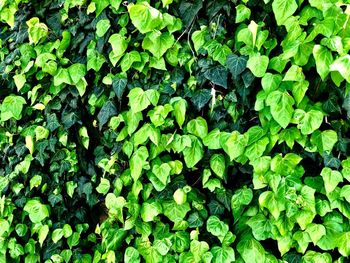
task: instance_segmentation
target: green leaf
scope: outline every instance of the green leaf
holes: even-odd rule
[[[174,110],[173,113],[178,124],[181,129],[182,129],[182,126],[185,120],[186,114],[187,102],[185,99],[178,97],[177,98],[173,98],[170,102],[173,107]]]
[[[186,127],[188,132],[202,139],[206,136],[208,132],[208,128],[207,123],[205,119],[201,117],[197,117],[197,118],[190,121],[188,123]]]
[[[242,257],[245,262],[254,263],[258,263],[265,262],[265,251],[261,244],[257,241],[254,239],[243,239],[238,243],[237,248],[238,251]]]
[[[337,186],[340,182],[343,182],[343,178],[342,174],[338,171],[331,170],[330,168],[326,167],[322,169],[321,174],[321,175],[323,179],[326,191],[327,194],[332,192]]]
[[[142,206],[140,212],[141,217],[144,222],[150,222],[154,221],[154,218],[160,214],[163,210],[161,204],[158,202],[146,202],[142,204]]]
[[[30,44],[38,44],[40,40],[45,39],[47,39],[46,38],[48,34],[48,28],[44,23],[40,23],[39,19],[38,17],[34,17],[29,20],[26,23],[28,27],[28,31],[29,39]]]
[[[6,97],[5,98],[1,104],[0,108],[1,114],[1,121],[6,121],[12,118],[16,120],[20,120],[22,116],[22,112],[23,106],[26,102],[24,98],[20,96],[12,95],[10,95]]]
[[[229,155],[231,161],[242,155],[243,155],[244,152],[248,142],[248,140],[247,136],[239,134],[239,132],[235,131],[232,132],[232,133],[227,136],[221,136],[220,141],[220,143],[225,152]]]
[[[143,167],[144,166],[149,155],[148,152],[147,148],[144,146],[142,146],[136,150],[132,156],[130,160],[130,167],[131,175],[135,182],[138,180],[141,175]]]
[[[39,230],[38,235],[38,241],[40,245],[41,246],[42,246],[49,232],[49,228],[48,225],[42,225]]]
[[[124,262],[127,263],[137,263],[141,262],[140,255],[138,251],[133,247],[130,246],[126,248],[124,256]]]
[[[217,237],[222,241],[225,236],[229,230],[229,229],[228,225],[223,222],[216,216],[210,216],[207,221],[206,228],[208,232]]]
[[[310,110],[310,111],[306,113],[304,111],[302,119],[300,120],[298,126],[297,124],[298,129],[300,129],[302,134],[307,135],[312,133],[320,127],[322,123],[323,119],[323,114],[321,111],[315,110]]]
[[[122,60],[120,64],[121,67],[123,72],[125,72],[129,70],[133,64],[133,63],[137,62],[141,62],[141,58],[140,53],[134,50],[130,52],[129,52],[124,55]]]
[[[315,59],[317,71],[323,81],[329,73],[330,71],[330,65],[331,65],[333,61],[333,57],[331,51],[329,51],[326,47],[319,45],[315,45],[313,48],[313,55]]]
[[[350,202],[350,185],[346,185],[341,188],[340,197],[346,198],[345,199],[349,204]]]
[[[13,78],[18,91],[20,91],[26,82],[26,78],[24,74],[18,74],[13,77]]]
[[[113,56],[115,57],[119,57],[123,55],[126,50],[128,46],[128,42],[125,38],[125,37],[119,34],[112,34],[109,39],[108,42],[111,44],[113,52]]]
[[[145,2],[140,2],[136,4],[129,4],[128,7],[128,11],[133,25],[143,34],[144,34],[153,30],[159,27],[162,23],[162,14],[156,9],[150,6],[149,3]]]
[[[236,11],[236,14],[235,23],[240,23],[247,19],[249,19],[251,14],[251,10],[244,5],[242,4],[240,4],[235,7]]]
[[[108,179],[102,178],[101,179],[100,183],[96,189],[97,192],[104,195],[107,194],[110,188],[110,183]]]
[[[294,14],[298,7],[298,6],[295,0],[274,0],[272,4],[272,8],[277,22],[277,25],[283,25],[288,18]]]
[[[29,200],[24,207],[23,210],[29,214],[29,216],[30,220],[34,223],[39,223],[45,219],[47,217],[49,217],[49,211],[47,206],[40,203],[40,201],[32,199],[33,200]]]
[[[273,117],[277,122],[278,124],[284,128],[286,128],[290,122],[292,118],[294,110],[292,106],[294,105],[294,99],[289,95],[287,91],[282,92],[278,90],[271,92],[268,96],[266,100],[266,105],[270,106],[270,110]]]
[[[169,220],[170,220],[175,223],[183,220],[188,212],[190,211],[190,207],[188,203],[182,204],[181,205],[177,204],[174,200],[169,200],[171,201],[166,201],[162,202],[163,212],[165,216],[169,218]]]
[[[279,216],[281,211],[282,210],[278,201],[275,194],[271,191],[264,191],[259,197],[259,203],[261,207],[266,207],[276,220]]]
[[[53,243],[57,243],[63,236],[63,230],[60,228],[56,229],[55,229],[52,234],[52,239]]]
[[[292,65],[285,74],[283,81],[295,81],[300,82],[304,80],[305,78],[305,77],[302,71],[302,68],[296,65]]]
[[[165,163],[164,163],[160,165],[154,165],[152,168],[152,173],[154,173],[150,175],[149,178],[152,183],[154,187],[157,191],[161,191],[164,190],[167,185],[170,181],[170,174],[171,168],[169,164]]]
[[[103,106],[99,112],[97,116],[97,120],[99,121],[99,129],[101,130],[103,125],[106,124],[111,117],[117,115],[117,110],[115,105],[112,101],[108,100],[109,101],[105,102]]]
[[[101,69],[102,66],[106,61],[105,57],[95,49],[88,49],[87,54],[87,70],[93,69],[94,70],[97,72]],[[112,63],[113,65],[113,60]]]
[[[229,247],[219,247],[215,246],[211,249],[211,253],[213,254],[213,263],[228,263],[235,262],[235,254],[233,248]]]
[[[247,225],[249,225],[252,230],[253,234],[254,237],[258,240],[264,240],[270,238],[272,235],[271,231],[272,227],[270,220],[267,219],[262,213],[258,213],[258,214],[252,217],[247,221]]]
[[[266,73],[261,80],[261,83],[262,87],[267,94],[271,93],[273,91],[277,90],[281,83],[282,79],[281,75],[277,74]]]
[[[202,27],[201,30],[195,31],[193,32],[191,37],[194,47],[195,50],[198,54],[198,50],[206,43],[206,38],[208,35],[207,27]]]
[[[247,67],[250,69],[254,76],[259,77],[263,77],[268,67],[269,62],[269,58],[267,56],[258,54],[254,54],[253,56],[250,56],[247,62]]]
[[[144,91],[140,88],[134,88],[129,92],[128,96],[129,100],[129,105],[134,113],[140,112],[147,108],[152,102],[153,105],[157,104],[159,97],[159,93],[155,90],[150,90]]]
[[[94,3],[96,8],[96,17],[98,17],[102,12],[110,3],[110,1],[108,0],[92,0],[92,3]]]
[[[213,83],[213,84],[218,85],[226,89],[228,88],[227,83],[228,75],[228,71],[222,66],[216,66],[205,71],[204,74],[205,78],[206,78]]]
[[[338,137],[336,132],[332,130],[328,130],[324,131],[316,131],[312,133],[311,138],[310,140],[312,144],[316,145],[318,149],[321,154],[324,152],[331,152],[335,144],[338,140]]]
[[[203,143],[207,148],[212,150],[219,149],[221,148],[220,141],[220,135],[221,133],[219,129],[217,128],[216,128],[213,130],[203,138]]]
[[[234,54],[230,54],[227,56],[227,60],[226,63],[228,68],[234,77],[234,78],[238,78],[238,77],[245,69],[247,65],[247,58],[243,56],[238,56]]]
[[[194,257],[195,262],[200,262],[202,258],[202,256],[209,250],[209,246],[205,241],[201,241],[193,240],[192,241],[190,245],[190,250],[192,253]]]
[[[223,155],[221,154],[215,154],[211,156],[210,161],[210,166],[213,171],[219,178],[223,179],[224,177],[226,167],[225,163],[225,159]]]
[[[262,156],[266,148],[270,141],[268,138],[269,137],[263,137],[263,138],[254,143],[246,148],[245,152],[245,156],[251,161],[252,161]]]
[[[312,223],[308,225],[305,231],[308,233],[311,239],[315,246],[316,246],[317,242],[322,238],[322,236],[326,235],[326,229],[323,225],[319,224]]]
[[[194,167],[202,158],[204,153],[203,145],[199,139],[195,137],[191,137],[191,145],[190,147],[186,147],[183,151],[184,159],[187,167],[190,168]]]
[[[86,72],[86,66],[83,64],[77,63],[72,65],[68,68],[68,72],[73,83],[74,84],[76,84],[85,76]]]
[[[96,35],[99,37],[103,37],[110,27],[111,25],[109,19],[103,19],[99,21],[98,22],[96,25]]]
[[[339,238],[338,243],[338,245],[339,253],[345,257],[348,257],[350,254],[350,232],[343,232]]]
[[[171,48],[175,41],[175,39],[173,35],[172,35],[168,32],[161,33],[160,31],[156,30],[153,31],[148,33],[147,33],[142,43],[142,48],[151,52],[153,56],[157,58],[161,58],[169,48]]]
[[[339,72],[342,77],[349,83],[350,83],[350,55],[347,54],[347,55],[342,56],[335,60],[330,66],[330,71],[334,71]]]

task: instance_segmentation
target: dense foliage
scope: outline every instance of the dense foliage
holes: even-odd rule
[[[344,262],[350,254],[350,175],[349,140],[350,94],[350,0],[166,0],[144,1],[98,0],[0,0],[0,262],[211,262],[215,263],[242,262]]]

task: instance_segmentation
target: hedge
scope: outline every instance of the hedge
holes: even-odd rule
[[[94,0],[0,0],[0,262],[75,262],[131,262],[227,263],[232,262],[260,263],[291,262],[318,263],[347,262],[350,251],[350,160],[349,155],[350,129],[350,0],[154,0],[150,1]]]

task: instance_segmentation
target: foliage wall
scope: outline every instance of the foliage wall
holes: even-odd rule
[[[100,0],[0,0],[0,262],[187,262],[191,263],[208,262],[345,262],[350,253],[350,160],[349,156],[350,78],[350,0],[162,0],[142,1]]]

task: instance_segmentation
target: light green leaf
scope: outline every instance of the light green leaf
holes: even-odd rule
[[[133,247],[130,246],[126,248],[124,256],[124,262],[127,263],[137,263],[141,262],[140,255],[138,251]]]
[[[333,61],[333,57],[331,51],[329,51],[326,47],[319,45],[315,45],[313,48],[313,55],[315,59],[317,71],[323,81],[329,73],[330,71],[330,65],[331,65]]]
[[[211,249],[211,253],[213,254],[213,263],[228,263],[235,262],[235,255],[234,251],[232,247],[221,247],[215,246]]]
[[[211,156],[210,161],[210,166],[211,168],[218,177],[222,179],[224,178],[225,171],[226,167],[225,160],[224,156],[221,154],[215,154]]]
[[[202,27],[201,30],[195,31],[193,32],[191,37],[194,47],[195,50],[198,54],[198,50],[205,44],[206,40],[206,36],[208,36],[208,34],[207,27]]]
[[[29,214],[29,216],[30,220],[34,223],[39,223],[45,219],[47,217],[49,217],[49,211],[47,206],[40,203],[40,201],[32,199],[33,200],[29,200],[24,207],[23,210]]]
[[[205,119],[201,117],[197,117],[197,118],[190,121],[188,123],[186,127],[188,132],[202,139],[206,136],[208,132],[208,128],[207,123]]]
[[[280,214],[281,210],[283,210],[280,205],[276,197],[275,193],[274,193],[271,191],[264,191],[259,197],[259,203],[261,207],[266,207],[276,220],[278,218]]]
[[[162,211],[163,210],[161,204],[158,202],[146,202],[142,204],[142,206],[140,212],[141,217],[144,222],[150,222],[154,221],[154,217],[158,216]]]
[[[100,184],[99,184],[97,188],[96,186],[96,191],[99,193],[104,195],[108,192],[110,188],[110,184],[109,180],[105,178],[101,178]]]
[[[110,27],[111,25],[109,19],[103,19],[99,21],[96,25],[96,35],[99,37],[103,37]]]
[[[136,62],[141,62],[141,58],[140,53],[134,50],[130,52],[129,52],[124,55],[122,60],[120,64],[121,67],[123,72],[125,72],[129,70],[135,61]]]
[[[30,190],[31,190],[35,187],[36,187],[40,186],[42,181],[42,177],[40,175],[37,175],[33,176],[30,180]]]
[[[145,2],[140,2],[136,4],[129,4],[128,7],[128,11],[133,25],[143,34],[144,34],[153,30],[159,27],[162,23],[162,14],[156,9],[150,6],[149,3]]]
[[[39,230],[38,235],[38,241],[41,247],[43,244],[43,243],[45,240],[49,232],[49,228],[48,225],[42,225]]]
[[[194,167],[202,158],[204,153],[203,145],[199,139],[193,136],[191,138],[191,145],[190,147],[186,147],[183,151],[184,159],[187,167],[190,168]]]
[[[175,40],[174,36],[172,35],[168,32],[161,33],[160,31],[156,30],[155,29],[154,31],[147,33],[142,43],[142,48],[151,52],[154,57],[158,58],[162,57],[169,48],[171,48]]]
[[[174,200],[169,200],[171,201],[166,201],[162,202],[163,211],[165,216],[169,218],[169,220],[170,220],[175,223],[183,220],[188,212],[190,211],[190,207],[188,203],[182,204],[181,205],[177,204]]]
[[[348,257],[350,254],[350,232],[343,232],[339,238],[338,243],[338,247],[340,254],[344,256],[344,257]]]
[[[209,245],[204,241],[192,240],[191,244],[190,245],[190,250],[192,253],[194,257],[195,262],[201,262],[202,257],[209,249]]]
[[[48,34],[48,28],[44,23],[40,23],[39,19],[38,17],[34,17],[29,20],[26,23],[28,27],[28,31],[29,39],[30,44],[38,44],[40,40],[45,39],[47,39],[46,38]]]
[[[242,4],[240,4],[235,7],[236,11],[236,14],[235,23],[240,23],[247,19],[249,19],[251,14],[251,10],[249,8]]]
[[[53,243],[57,243],[63,236],[63,230],[60,228],[56,229],[55,229],[52,234],[52,239]]]
[[[273,117],[277,122],[278,124],[284,128],[286,128],[290,122],[292,118],[294,110],[292,106],[294,105],[294,100],[289,94],[287,91],[282,92],[278,90],[271,92],[268,96],[266,100],[266,105],[270,106],[270,110]]]
[[[327,194],[332,192],[337,186],[340,182],[343,182],[343,178],[342,174],[338,171],[332,170],[330,168],[326,167],[322,169],[321,174],[321,175],[323,179],[326,191]]]
[[[147,148],[144,146],[142,146],[136,150],[132,156],[130,160],[130,167],[131,175],[135,182],[138,180],[141,175],[143,167],[144,166],[149,155],[148,152]]]
[[[269,59],[267,56],[258,54],[253,54],[255,55],[250,56],[247,62],[247,67],[250,69],[254,76],[259,77],[263,77],[267,69],[269,63]]]
[[[346,198],[345,199],[349,204],[350,202],[350,185],[346,185],[341,188],[340,197]]]
[[[298,7],[298,6],[295,0],[274,0],[272,4],[272,8],[275,15],[276,21],[277,21],[277,25],[283,25],[286,20],[291,16],[294,14]]]
[[[217,237],[222,241],[225,236],[229,230],[229,229],[228,225],[223,222],[216,216],[210,216],[207,221],[206,228],[208,232]]]
[[[1,121],[6,121],[12,118],[16,120],[20,120],[22,116],[22,114],[23,104],[27,104],[24,98],[20,96],[13,95],[9,95],[3,100],[0,107],[1,115]]]
[[[177,98],[173,98],[170,102],[174,109],[173,114],[180,128],[182,129],[182,126],[185,120],[186,114],[187,102],[185,99],[178,97]]]
[[[167,185],[170,181],[170,176],[171,168],[169,164],[165,163],[164,163],[160,165],[153,165],[152,169],[152,173],[149,176],[149,178],[152,183],[154,187],[157,191],[161,191],[164,190]]]
[[[261,244],[257,241],[254,239],[243,239],[238,243],[237,248],[238,251],[242,257],[245,262],[254,263],[260,263],[265,262],[265,251]]]
[[[243,155],[244,152],[248,142],[248,140],[247,136],[243,135],[236,131],[233,131],[232,133],[227,136],[221,136],[220,141],[220,143],[225,152],[229,155],[231,161],[236,158],[242,155]]]
[[[310,110],[309,112],[305,113],[304,113],[302,118],[297,125],[298,129],[300,129],[302,134],[307,135],[312,133],[320,127],[322,123],[323,119],[323,114],[321,111],[315,110]]]
[[[308,233],[311,239],[315,246],[316,246],[317,242],[322,238],[322,236],[326,235],[326,229],[323,225],[319,224],[312,223],[308,225],[305,231]]]
[[[208,149],[214,150],[215,149],[219,149],[221,148],[220,141],[220,135],[221,133],[219,129],[217,128],[216,128],[213,130],[203,138],[203,144],[208,147]]]
[[[119,56],[123,55],[126,50],[128,46],[128,42],[125,38],[125,37],[119,34],[114,34],[112,35],[111,35],[108,41],[111,44],[113,52],[113,56],[119,57]]]
[[[26,82],[26,76],[23,74],[18,74],[13,77],[15,84],[17,88],[17,91],[20,91]]]
[[[292,65],[288,70],[285,75],[283,79],[283,81],[295,81],[300,82],[304,80],[305,78],[305,77],[302,71],[302,68],[296,65]]]
[[[147,108],[151,103],[154,105],[158,103],[159,95],[158,91],[154,90],[150,90],[144,91],[140,88],[134,88],[129,92],[128,96],[129,100],[129,105],[134,113],[140,112]]]
[[[330,66],[330,71],[334,71],[339,72],[344,79],[346,79],[347,82],[350,83],[350,55],[348,54],[343,56],[342,56],[335,60]]]
[[[333,148],[335,144],[338,140],[338,137],[336,132],[332,130],[327,130],[325,131],[316,131],[312,133],[310,141],[311,141],[311,143],[317,146],[318,150],[321,154],[324,152],[330,152]]]

